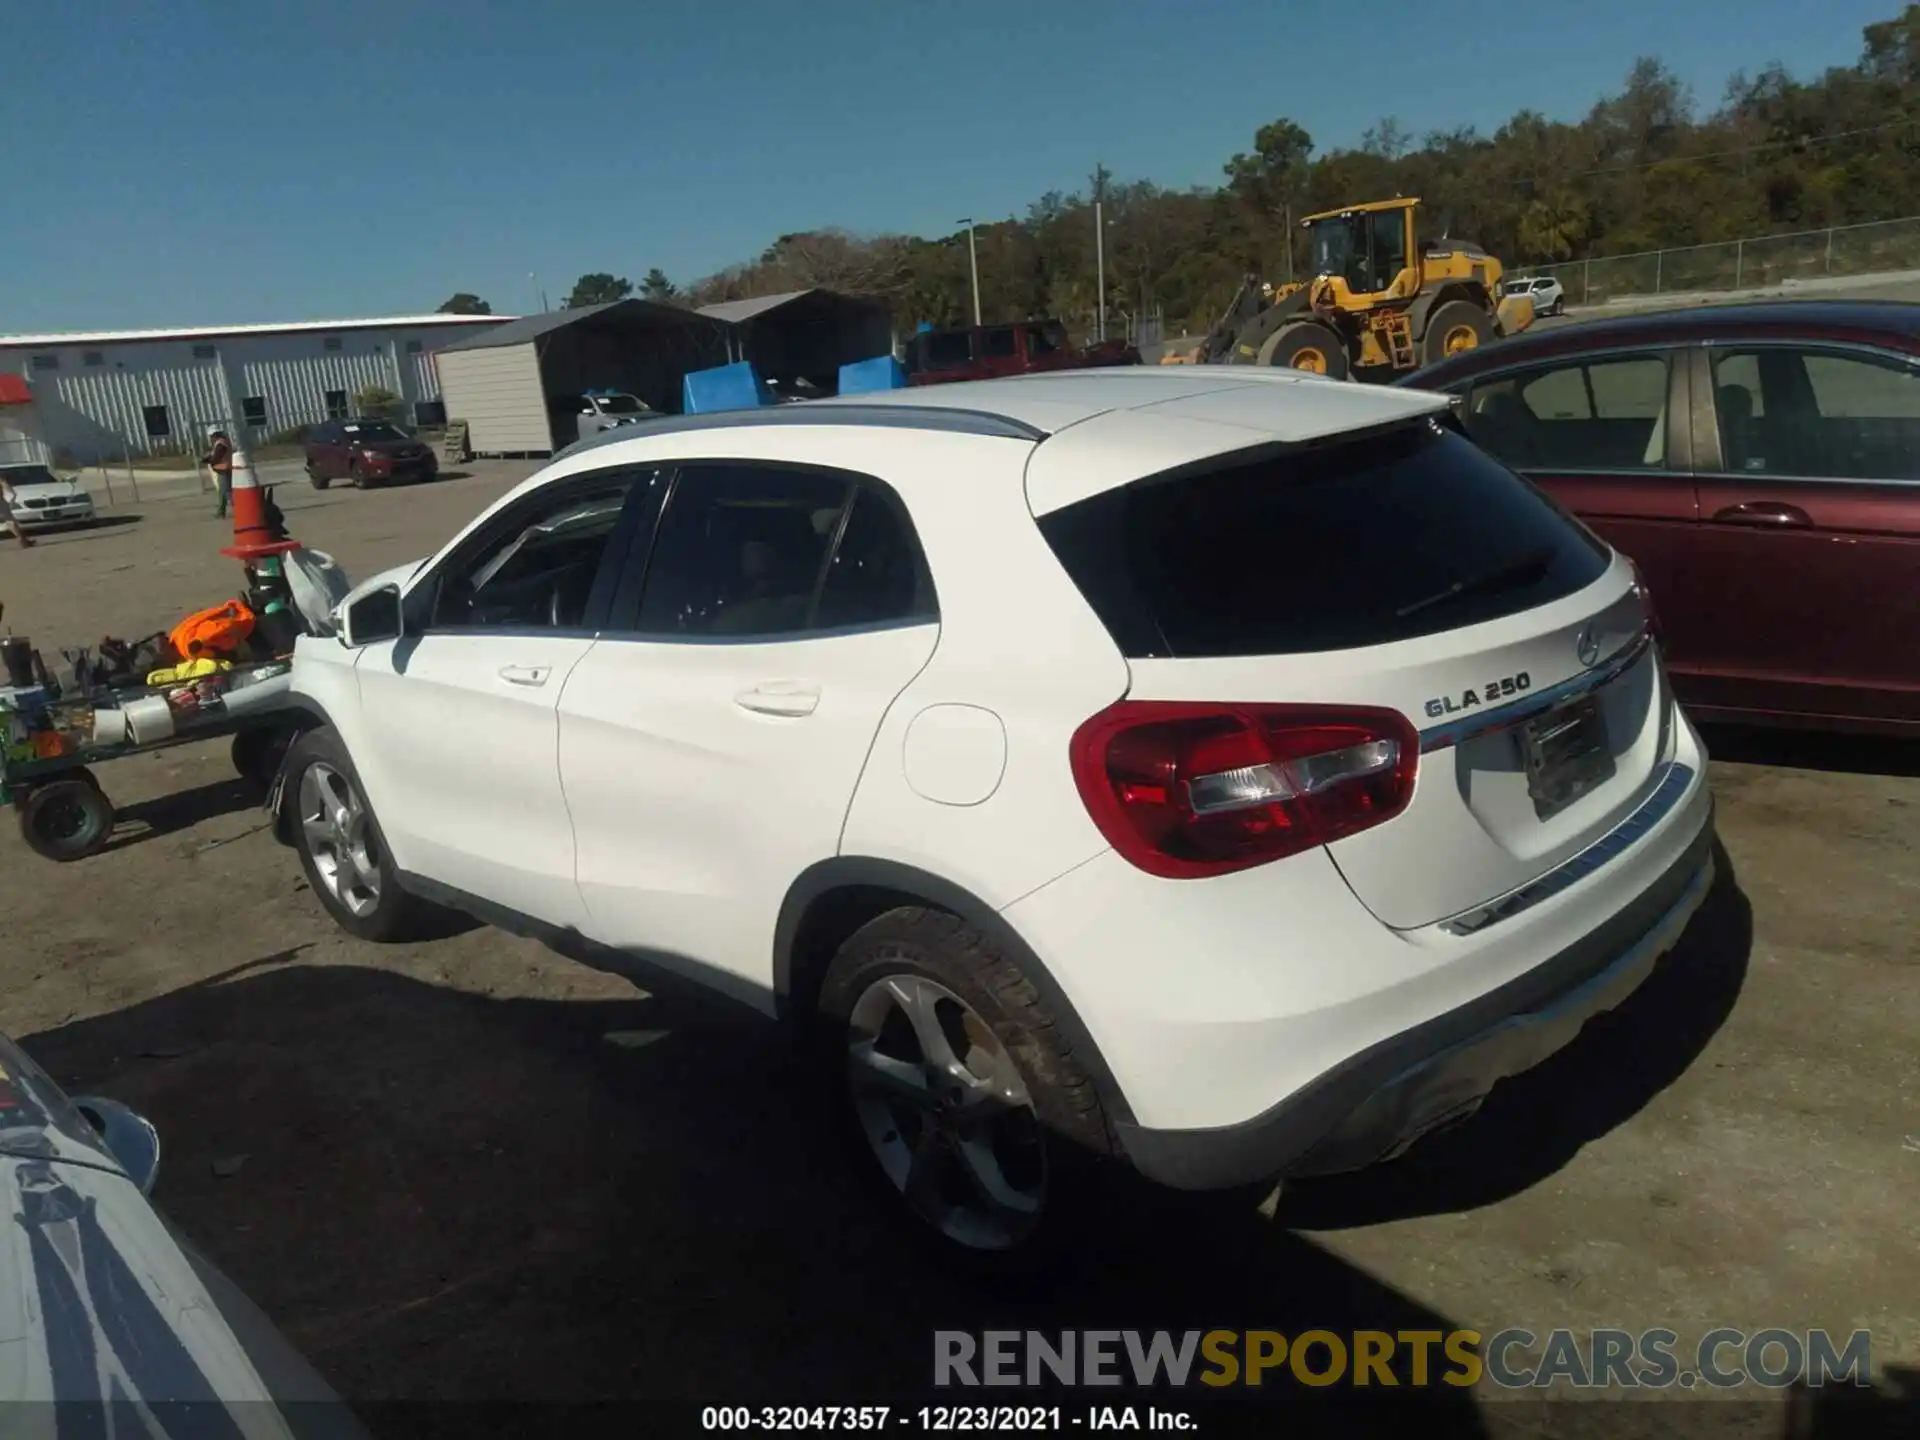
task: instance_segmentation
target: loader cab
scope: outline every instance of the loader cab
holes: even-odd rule
[[[1302,223],[1308,232],[1312,274],[1340,278],[1354,297],[1384,297],[1414,262],[1414,207],[1418,201],[1396,200],[1307,217]]]

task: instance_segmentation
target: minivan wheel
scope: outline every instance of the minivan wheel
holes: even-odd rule
[[[310,461],[305,468],[305,472],[313,488],[318,491],[324,491],[329,487],[330,479],[317,471]]]
[[[291,809],[291,838],[312,891],[341,929],[362,939],[383,943],[406,940],[416,933],[430,908],[402,889],[376,819],[367,804],[345,747],[331,729],[316,729],[296,740],[286,762],[286,789],[282,803]]]
[[[844,943],[829,966],[820,994],[821,1055],[857,1163],[894,1209],[948,1254],[981,1266],[1024,1268],[1057,1252],[1108,1141],[1097,1096],[1033,985],[982,936],[949,913],[902,907],[870,921]]]

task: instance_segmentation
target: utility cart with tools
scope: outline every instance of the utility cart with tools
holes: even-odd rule
[[[70,679],[56,680],[26,638],[0,640],[6,669],[0,689],[0,803],[14,807],[25,842],[37,853],[54,861],[75,861],[102,850],[111,838],[116,812],[92,772],[99,763],[203,740],[231,735],[233,764],[242,778],[266,790],[299,723],[289,707],[293,646],[300,635],[329,627],[332,607],[345,592],[347,582],[330,559],[287,538],[283,516],[268,493],[259,491],[243,456],[235,452],[235,544],[221,553],[241,560],[247,583],[243,595],[189,616],[169,631],[133,645],[107,639],[95,651],[65,650]]]
[[[14,807],[24,840],[37,853],[56,862],[74,861],[100,851],[111,838],[117,813],[91,768],[108,761],[211,738],[231,736],[233,764],[243,778],[263,787],[270,781],[290,733],[277,713],[290,687],[290,662],[274,659],[207,672],[178,684],[145,685],[69,698],[44,684],[0,688],[0,723],[7,727],[0,755],[0,801]]]

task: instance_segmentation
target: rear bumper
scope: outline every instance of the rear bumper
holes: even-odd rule
[[[1699,739],[1680,716],[1671,756],[1639,808],[1606,837],[1493,907],[1409,930],[1391,930],[1360,902],[1326,852],[1306,852],[1277,863],[1200,881],[1160,880],[1137,871],[1108,851],[1002,911],[1084,1024],[1103,1075],[1103,1098],[1122,1148],[1147,1176],[1178,1188],[1218,1188],[1277,1176],[1353,1169],[1396,1153],[1425,1131],[1470,1111],[1499,1078],[1527,1068],[1567,1042],[1588,1016],[1619,1003],[1676,940],[1712,883],[1713,809]]]
[[[1153,1180],[1181,1189],[1216,1189],[1287,1175],[1337,1174],[1391,1158],[1433,1130],[1471,1114],[1499,1080],[1533,1067],[1570,1042],[1588,1019],[1621,1003],[1651,974],[1661,957],[1674,946],[1712,887],[1714,830],[1709,822],[1653,886],[1600,927],[1527,973],[1478,999],[1383,1041],[1323,1075],[1273,1108],[1239,1125],[1189,1130],[1151,1129],[1123,1122],[1115,1129],[1135,1168]]]

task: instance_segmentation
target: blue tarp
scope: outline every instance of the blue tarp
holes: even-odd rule
[[[838,394],[843,395],[901,388],[908,386],[904,368],[892,355],[884,355],[842,365],[839,371]]]
[[[737,363],[689,373],[685,376],[683,390],[683,409],[688,415],[744,408],[752,408],[775,403],[772,393],[759,376],[750,362]]]

